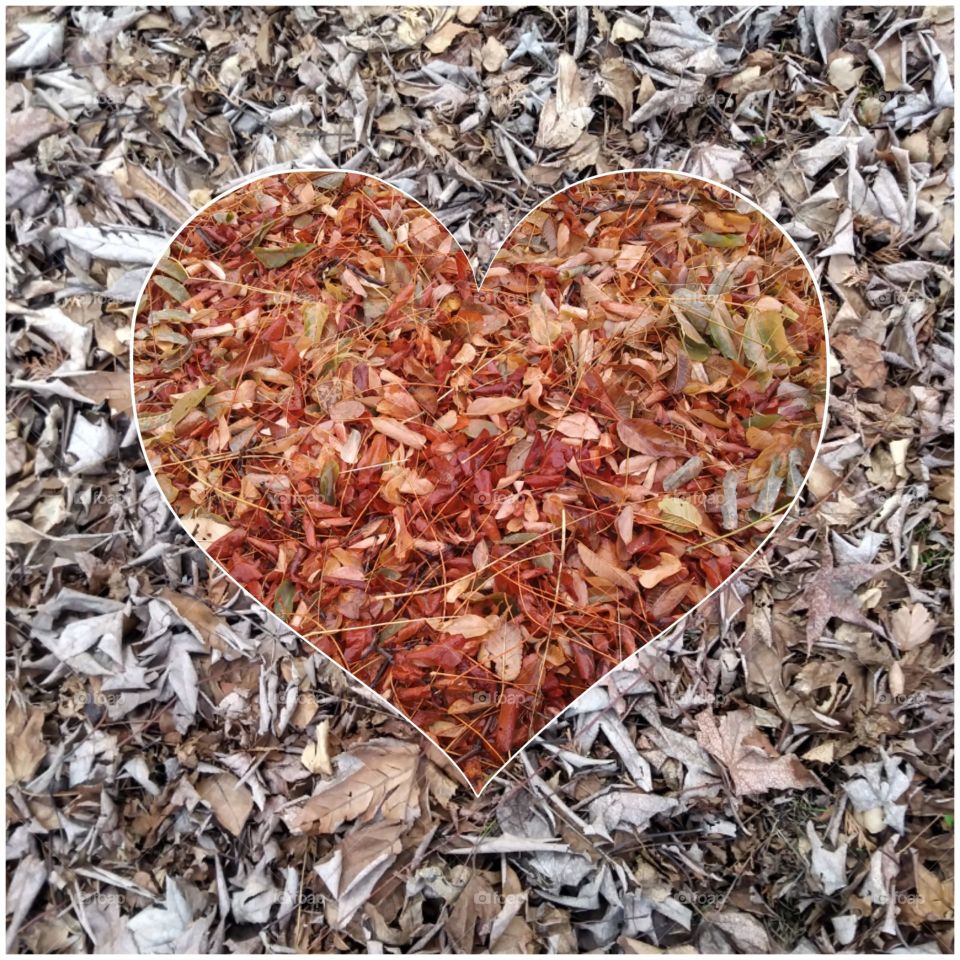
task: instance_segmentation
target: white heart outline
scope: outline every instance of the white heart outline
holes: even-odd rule
[[[470,265],[469,256],[437,214],[419,200],[381,176],[349,168],[288,166],[261,170],[234,181],[222,192],[197,209],[170,237],[165,249],[155,259],[135,303],[131,321],[129,369],[133,419],[141,451],[149,474],[157,486],[157,492],[183,531],[238,589],[276,621],[366,690],[368,694],[432,743],[447,759],[461,781],[478,799],[511,763],[547,730],[600,684],[645,653],[650,653],[652,646],[675,632],[696,612],[744,571],[767,545],[799,502],[819,455],[829,422],[830,390],[830,345],[826,306],[814,270],[797,244],[784,228],[755,201],[730,186],[702,176],[665,168],[630,168],[614,170],[578,180],[551,194],[530,208],[507,233],[493,254],[479,281],[475,270],[471,267],[477,292],[481,292],[487,273],[510,238],[536,210],[558,197],[594,180],[632,174],[657,174],[687,178],[711,185],[733,195],[766,218],[786,239],[810,275],[820,308],[823,323],[825,371],[822,424],[814,452],[797,492],[769,532],[734,571],[693,606],[632,654],[608,670],[514,750],[503,764],[488,775],[478,791],[453,757],[431,736],[382,695],[362,681],[347,668],[319,649],[240,585],[207,551],[186,528],[183,520],[164,495],[150,463],[141,432],[135,397],[134,354],[136,323],[143,297],[160,261],[167,257],[174,241],[198,216],[233,193],[259,180],[288,173],[300,173],[320,175],[355,174],[377,181],[417,204],[447,232],[456,248]],[[628,695],[632,689],[628,687],[618,693]],[[640,674],[636,685],[647,678]]]

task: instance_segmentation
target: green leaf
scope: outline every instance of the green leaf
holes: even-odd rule
[[[316,245],[304,242],[300,242],[287,247],[271,248],[259,246],[253,248],[254,255],[266,268],[275,268],[284,266],[293,260],[303,256],[315,249]]]
[[[688,319],[680,313],[676,313],[681,331],[681,338],[683,347],[689,358],[695,362],[701,362],[707,359],[712,353],[710,347]]]
[[[346,174],[342,172],[335,172],[328,174],[322,175],[312,180],[312,184],[323,189],[337,189],[343,184]]]
[[[303,308],[304,332],[307,337],[318,340],[322,337],[329,314],[329,306],[324,303],[319,302],[306,304]]]
[[[138,415],[138,419],[140,428],[143,433],[153,432],[168,424],[169,420],[169,413],[160,413],[158,414],[142,414]],[[178,493],[174,490],[173,496],[167,496],[172,503],[177,497]]]
[[[319,485],[320,489],[320,494],[325,503],[332,505],[336,503],[336,483],[339,476],[339,466],[336,461],[329,461],[325,465],[321,473]]]
[[[173,330],[167,327],[161,327],[150,331],[150,335],[155,341],[172,343],[183,346],[187,346],[191,344],[191,339],[182,333]]]
[[[149,314],[149,320],[151,323],[163,321],[167,321],[180,323],[185,322],[189,322],[191,318],[189,313],[184,310],[175,308],[165,309],[154,311]]]
[[[714,303],[704,299],[702,293],[686,288],[681,288],[674,291],[672,297],[672,304],[675,308],[674,313],[678,308],[700,333],[706,332],[707,324],[714,312]]]
[[[175,401],[170,413],[169,422],[170,426],[174,426],[200,404],[213,387],[213,383],[196,389],[185,394]]]
[[[745,245],[746,241],[746,236],[741,234],[719,234],[710,231],[692,235],[692,238],[698,240],[708,246],[721,249],[731,249]]]
[[[541,535],[535,532],[530,532],[522,531],[504,536],[500,542],[507,545],[526,543],[536,539]]]
[[[758,414],[742,419],[743,428],[755,427],[759,429],[765,429],[777,423],[783,418],[778,414]]]
[[[675,533],[687,533],[701,529],[704,523],[704,518],[697,508],[689,501],[678,497],[665,497],[658,503],[663,526]]]
[[[277,589],[274,599],[273,611],[277,616],[286,621],[289,620],[293,613],[296,594],[296,588],[292,581],[287,580],[283,580]]]
[[[779,311],[769,311],[753,310],[748,318],[744,331],[744,351],[752,361],[757,362],[762,357],[772,363],[781,363],[794,366],[801,361],[790,344],[785,332],[783,318]]]
[[[181,304],[190,299],[190,294],[184,286],[179,282],[171,277],[165,276],[154,276],[154,282]]]
[[[368,225],[376,234],[381,244],[387,253],[391,253],[395,248],[395,242],[392,233],[382,225],[377,218],[371,215],[368,219]]]
[[[185,283],[189,280],[189,276],[179,261],[172,258],[163,258],[158,264],[158,269],[179,282]]]
[[[707,333],[710,339],[726,359],[737,360],[738,352],[731,333],[735,330],[732,319],[724,303],[721,301],[716,303],[713,313],[709,319]]]
[[[549,571],[553,571],[555,564],[555,555],[552,553],[546,553],[531,558],[531,564]]]

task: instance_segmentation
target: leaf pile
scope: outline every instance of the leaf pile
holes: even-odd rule
[[[627,174],[594,179],[541,205],[513,231],[477,293],[468,264],[449,234],[415,202],[381,182],[352,173],[295,173],[258,180],[210,206],[181,232],[145,287],[134,342],[138,416],[159,485],[180,516],[210,533],[209,553],[242,585],[316,646],[396,704],[457,759],[477,786],[581,692],[729,577],[761,541],[800,487],[823,420],[824,324],[810,274],[780,230],[730,193],[687,177]]]

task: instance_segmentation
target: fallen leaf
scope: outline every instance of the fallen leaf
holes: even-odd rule
[[[802,764],[796,756],[779,754],[757,727],[749,710],[737,710],[721,715],[719,724],[709,709],[697,715],[698,730],[696,739],[730,774],[734,791],[739,796],[759,794],[774,790],[801,789],[818,786],[819,782]]]
[[[501,414],[526,405],[526,399],[501,396],[503,397],[483,397],[472,400],[467,407],[466,414],[470,416],[487,416]]]
[[[6,715],[6,774],[8,783],[19,783],[31,779],[48,753],[42,734],[42,728],[45,717],[44,711],[37,707],[24,708],[12,700],[8,704]]]
[[[200,778],[196,786],[197,794],[211,809],[220,824],[235,836],[239,837],[253,808],[253,797],[248,787],[240,782],[236,776],[228,772],[222,772],[215,775],[206,775]]]
[[[306,802],[285,813],[284,818],[293,831],[311,834],[332,834],[340,825],[349,820],[372,821],[378,814],[388,821],[403,822],[415,813],[417,808],[417,783],[414,776],[419,764],[421,750],[419,745],[388,738],[379,738],[359,745],[338,755],[334,761],[336,774],[332,780],[322,784]]]
[[[631,592],[635,593],[639,592],[638,585],[626,571],[606,560],[581,542],[577,542],[577,547],[580,558],[586,567],[595,575],[612,584],[618,585]]]
[[[687,451],[684,445],[675,437],[649,420],[641,418],[620,420],[617,425],[617,434],[622,443],[629,449],[643,454],[657,457],[674,456],[687,457]]]
[[[548,99],[540,115],[536,141],[536,145],[548,149],[560,149],[572,146],[584,131],[593,117],[593,110],[589,107],[590,95],[588,87],[580,78],[576,61],[569,53],[559,54],[556,93]]]
[[[662,551],[659,555],[661,561],[656,567],[643,570],[638,577],[640,585],[648,589],[653,588],[663,580],[673,576],[681,570],[683,565],[677,556]]]
[[[426,445],[427,441],[425,437],[391,418],[374,417],[370,419],[370,423],[373,428],[391,438],[419,450]]]
[[[519,625],[507,622],[485,637],[476,658],[485,666],[494,670],[500,680],[507,682],[515,680],[520,673],[523,654],[523,637]]]

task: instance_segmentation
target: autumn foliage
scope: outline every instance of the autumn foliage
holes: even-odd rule
[[[514,229],[477,289],[469,263],[448,232],[419,204],[382,182],[356,173],[297,173],[265,177],[216,201],[184,227],[148,282],[138,308],[133,349],[137,411],[147,456],[163,492],[186,526],[228,574],[303,636],[393,703],[446,750],[478,787],[539,729],[594,682],[721,585],[764,540],[800,489],[824,418],[824,322],[811,273],[778,227],[728,191],[693,178],[652,173],[617,174],[584,182],[538,206]]]

